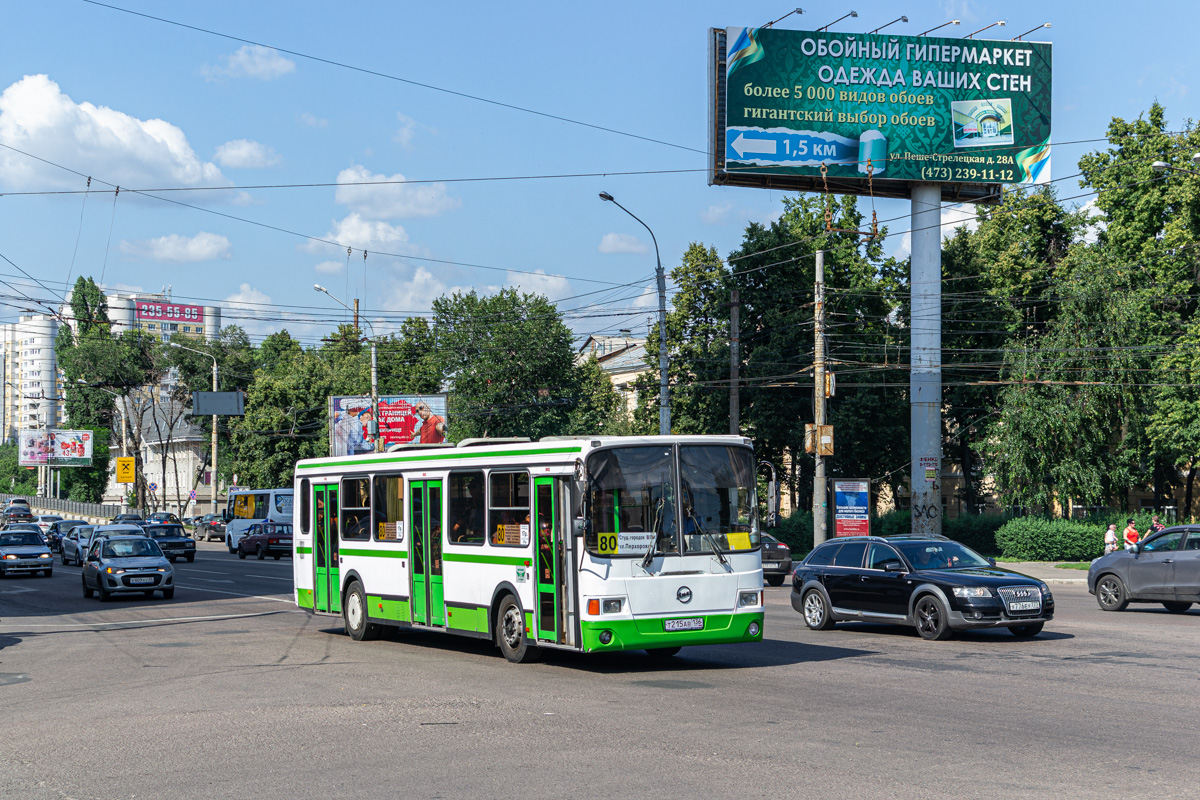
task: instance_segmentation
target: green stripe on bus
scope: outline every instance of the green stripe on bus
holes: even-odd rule
[[[453,553],[443,552],[443,560],[449,562],[461,562],[504,565],[523,566],[527,565],[530,560],[528,556],[522,557],[479,555],[463,553]]]
[[[762,641],[763,632],[763,612],[738,614],[706,614],[696,615],[704,618],[704,629],[696,631],[664,631],[663,618],[611,620],[596,619],[580,620],[584,652],[663,648],[667,647]],[[602,631],[612,632],[612,638],[609,644],[601,644],[599,637]],[[749,626],[753,621],[758,624],[759,633],[755,636],[750,635]]]
[[[466,608],[459,606],[453,606],[447,605],[448,627],[452,629],[486,633],[488,629],[489,608],[485,607]]]
[[[344,556],[357,556],[383,558],[406,558],[408,554],[406,550],[381,549],[377,550],[371,549],[372,550],[342,548],[339,553]]]
[[[557,447],[540,449],[498,452],[487,450],[479,450],[467,449],[463,451],[446,452],[440,449],[424,455],[398,456],[383,458],[376,457],[297,466],[297,470],[320,470],[359,466],[386,464],[396,464],[436,460],[468,459],[486,456],[507,457],[580,453],[582,447]]]
[[[369,594],[367,598],[368,608],[368,616],[372,618],[403,622],[411,621],[410,605],[409,601],[391,600]]]
[[[313,608],[313,590],[309,589],[296,589],[296,594],[297,606],[304,608]]]
[[[314,551],[312,547],[298,546],[295,551],[300,554],[310,554]]]

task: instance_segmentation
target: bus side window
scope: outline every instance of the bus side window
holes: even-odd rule
[[[302,535],[310,531],[309,525],[311,516],[311,492],[310,481],[302,478],[300,490],[301,496],[299,530]]]
[[[341,538],[345,540],[369,539],[370,533],[370,483],[367,477],[344,478],[341,483]]]
[[[375,541],[397,543],[404,541],[403,490],[403,479],[399,476],[375,476],[374,481],[374,489],[372,504]]]
[[[485,539],[485,519],[486,499],[484,495],[484,477],[482,471],[452,473],[449,477],[449,517],[450,523],[448,541],[455,544],[482,545]]]
[[[495,473],[490,474],[489,530],[491,534],[491,544],[496,546],[519,547],[527,546],[530,542],[530,487],[529,476],[527,472]]]

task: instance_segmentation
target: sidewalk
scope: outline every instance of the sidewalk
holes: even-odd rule
[[[1001,562],[996,565],[1001,568],[1006,568],[1038,579],[1050,584],[1082,585],[1086,587],[1087,581],[1087,570],[1059,569],[1054,565],[1061,562]]]

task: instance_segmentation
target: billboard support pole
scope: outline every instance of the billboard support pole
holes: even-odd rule
[[[912,533],[918,535],[942,533],[941,477],[942,399],[941,354],[941,185],[936,183],[913,183],[911,191],[911,230],[910,285],[911,295],[910,346],[911,497]]]
[[[375,428],[375,435],[374,446],[375,452],[383,452],[383,440],[379,432],[379,408],[378,385],[377,356],[377,344],[373,336],[370,343],[371,365],[371,384],[372,424]]]
[[[825,394],[825,375],[826,369],[824,343],[825,312],[824,301],[824,250],[818,250],[815,254],[815,292],[814,393],[814,444],[815,462],[813,500],[814,547],[827,540],[827,501],[828,497],[825,460],[821,450],[821,434],[826,423]]]

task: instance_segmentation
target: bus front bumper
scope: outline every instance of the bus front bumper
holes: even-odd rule
[[[628,619],[588,619],[580,620],[584,652],[599,652],[762,641],[764,612],[759,611],[742,613],[720,613],[699,615],[703,622],[703,628],[696,630],[666,630],[666,623],[677,618],[652,617]]]

